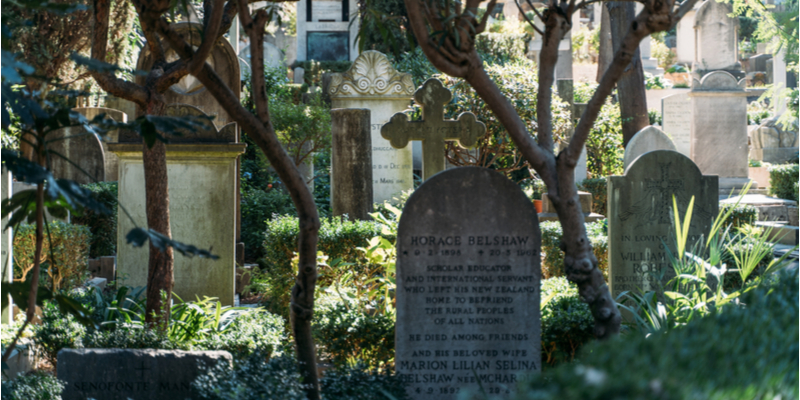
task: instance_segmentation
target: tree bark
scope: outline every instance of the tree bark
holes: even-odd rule
[[[608,9],[603,5],[601,8],[600,26],[597,28],[600,29],[599,35],[598,56],[598,65],[596,78],[596,82],[600,82],[603,75],[612,61],[614,53],[611,33],[610,18]]]
[[[625,70],[617,83],[617,94],[622,120],[623,146],[627,146],[628,142],[637,132],[649,125],[643,69],[638,45],[632,61]],[[611,2],[606,5],[609,16],[614,54],[618,50],[626,35],[632,22],[635,18],[634,2]],[[648,36],[643,40],[649,40]]]

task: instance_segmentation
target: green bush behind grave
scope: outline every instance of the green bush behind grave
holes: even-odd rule
[[[770,182],[769,195],[784,199],[798,201],[798,182],[800,179],[800,170],[798,164],[785,164],[783,165],[773,165],[768,168],[770,176]]]
[[[593,212],[602,215],[607,216],[607,177],[586,179],[581,182],[578,188],[592,194],[592,204]]]
[[[476,36],[475,48],[486,63],[503,63],[526,58],[527,47],[527,43],[530,38],[527,34],[521,33],[517,34],[511,33],[502,33],[486,32]]]
[[[91,231],[92,237],[89,255],[90,258],[97,258],[103,256],[112,256],[116,254],[117,244],[118,194],[118,182],[101,182],[82,185],[80,186],[91,191],[94,198],[111,211],[111,213],[107,215],[100,214],[90,210],[84,210],[82,215],[74,215],[72,219],[72,223],[89,227]]]
[[[798,329],[798,279],[795,271],[785,275],[776,285],[766,284],[744,295],[741,299],[743,306],[730,303],[711,316],[694,320],[682,327],[670,330],[667,334],[654,334],[646,337],[636,333],[621,336],[613,340],[590,344],[581,351],[576,361],[531,378],[520,386],[514,399],[521,400],[547,399],[578,400],[652,399],[669,400],[695,399],[712,400],[745,399],[798,399],[800,351]]]
[[[245,245],[245,260],[254,261],[264,256],[264,249],[263,245],[265,224],[275,216],[280,215],[296,215],[296,210],[288,193],[281,189],[274,189],[262,190],[256,187],[251,187],[243,190],[241,196],[241,203],[242,239]]]
[[[324,73],[335,72],[341,73],[347,71],[353,63],[350,61],[326,61],[309,60],[297,62],[295,67],[299,67],[304,69],[304,83],[310,86],[316,85],[321,86],[321,78]]]
[[[395,319],[390,315],[382,313],[370,312],[354,305],[338,302],[328,306],[324,305],[315,309],[314,318],[312,325],[314,338],[324,356],[329,359],[337,366],[345,366],[358,359],[371,368],[385,368],[394,366],[394,359]]]
[[[729,225],[733,228],[737,228],[747,224],[753,225],[758,217],[758,210],[754,206],[747,204],[724,204],[720,204],[720,213],[726,213],[731,207],[733,210],[728,218],[723,222],[723,227]]]
[[[572,361],[580,349],[587,343],[591,342],[594,338],[593,328],[594,322],[589,306],[580,300],[576,285],[570,282],[564,277],[557,277],[541,281],[541,300],[544,304],[541,311],[541,333],[542,359],[543,367],[553,367],[561,363]]]
[[[29,374],[21,374],[13,379],[2,382],[2,400],[61,400],[61,394],[65,386],[65,382],[58,380],[55,376],[45,372],[33,372]]]
[[[542,269],[542,278],[546,279],[554,277],[564,276],[563,268],[564,258],[564,253],[560,248],[559,244],[562,237],[562,229],[559,221],[544,221],[540,226],[542,237],[542,246],[541,250],[543,254]],[[605,225],[603,221],[598,221],[586,224],[587,234],[592,245],[594,254],[598,261],[598,266],[607,280],[608,270],[608,240]]]
[[[59,221],[54,221],[47,224],[43,231],[44,237],[42,248],[42,256],[46,263],[41,282],[51,288],[56,289],[69,289],[80,285],[87,276],[87,265],[92,235],[89,227],[71,224]],[[14,280],[21,280],[34,265],[36,229],[35,225],[21,224],[15,233],[13,245],[14,253]]]
[[[291,289],[294,283],[295,273],[292,268],[291,261],[297,249],[297,240],[299,233],[298,220],[296,216],[284,215],[275,218],[267,222],[263,240],[264,256],[264,265],[263,278],[267,284],[268,310],[288,319],[288,310]],[[370,238],[377,236],[381,233],[380,226],[374,222],[364,221],[351,221],[338,217],[323,219],[319,230],[318,251],[323,253],[333,260],[337,259],[356,264],[364,262],[363,256],[357,248],[365,246]],[[335,276],[320,276],[316,285],[323,287],[330,285]],[[357,268],[349,265],[348,269]]]

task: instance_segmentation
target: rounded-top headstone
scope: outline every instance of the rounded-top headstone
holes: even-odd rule
[[[401,379],[408,383],[408,392],[414,399],[456,399],[460,389],[482,390],[497,395],[508,395],[522,375],[540,372],[540,233],[536,211],[519,187],[496,171],[478,167],[464,167],[444,171],[429,178],[408,200],[399,223],[397,245],[397,279],[396,370]]]
[[[628,143],[625,149],[624,156],[624,162],[623,169],[627,169],[630,164],[638,157],[648,152],[658,150],[666,150],[677,151],[676,147],[672,140],[660,129],[652,125],[644,128],[635,134]]]

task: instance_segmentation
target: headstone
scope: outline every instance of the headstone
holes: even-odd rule
[[[278,47],[271,43],[263,42],[263,61],[265,67],[273,68],[284,67],[284,56],[282,51]],[[250,46],[248,45],[242,49],[239,59],[240,66],[241,80],[249,80],[251,75],[251,66],[252,62],[250,58],[251,56]]]
[[[722,70],[735,74],[739,79],[743,76],[741,65],[738,61],[738,44],[737,39],[739,20],[729,16],[732,12],[730,5],[712,0],[703,2],[697,10],[694,20],[695,36],[695,52],[692,70],[699,78],[710,72]]]
[[[678,206],[679,215],[682,219],[693,196],[694,202],[687,249],[691,249],[701,236],[707,236],[718,209],[718,190],[717,177],[704,175],[690,159],[677,152],[666,150],[657,150],[643,155],[634,161],[623,176],[609,176],[608,181],[608,211],[609,277],[612,297],[616,298],[622,291],[656,291],[674,275],[664,245],[668,246],[672,254],[676,254],[673,214],[673,195]]]
[[[748,156],[752,159],[777,164],[792,162],[798,159],[798,138],[797,125],[782,126],[777,123],[777,119],[773,118],[769,118],[761,121],[761,125],[752,131],[750,136],[752,147]]]
[[[695,54],[695,31],[694,26],[695,16],[697,9],[703,2],[698,2],[693,9],[688,11],[678,22],[676,26],[676,55],[678,64],[691,65],[694,60]]]
[[[212,367],[221,362],[232,364],[232,355],[225,351],[183,351],[140,349],[64,349],[58,352],[57,373],[59,380],[65,381],[65,388],[61,396],[65,400],[83,400],[89,398],[109,400],[154,400],[197,399],[199,394],[191,389],[191,383],[202,373],[201,366]]]
[[[192,75],[187,75],[163,94],[167,104],[184,104],[196,107],[206,114],[214,117],[213,123],[218,130],[233,121],[230,116],[212,95],[208,93],[200,81]],[[236,98],[240,98],[240,72],[238,58],[233,48],[226,38],[220,38],[206,61],[223,81],[233,92]],[[183,36],[191,46],[199,47],[202,43],[203,33],[202,24],[191,22],[183,22],[172,25],[173,30]],[[148,71],[152,68],[154,60],[147,45],[140,52],[137,64],[137,69]],[[168,49],[165,56],[168,63],[180,59],[173,49]],[[146,77],[142,76],[137,78],[139,84],[143,84]],[[141,107],[137,107],[138,114],[142,114]]]
[[[332,108],[364,108],[370,110],[371,123],[373,202],[381,204],[385,201],[392,201],[399,193],[413,188],[412,153],[410,148],[398,149],[392,147],[389,142],[381,136],[381,127],[388,122],[392,115],[408,108],[415,88],[410,74],[402,73],[395,70],[386,56],[379,52],[370,50],[363,53],[357,58],[349,70],[340,74],[332,74],[329,90]]]
[[[2,226],[0,226],[2,230],[2,245],[0,245],[2,253],[2,283],[9,283],[13,282],[13,232],[12,228],[5,229],[8,223],[8,216],[2,217]],[[3,164],[0,176],[2,179],[2,197],[0,200],[10,199],[13,193],[12,184],[12,175]],[[2,308],[2,313],[0,317],[0,324],[9,324],[13,322],[12,309],[12,300],[9,293],[2,293],[6,298],[4,302],[6,306]]]
[[[572,29],[566,33],[566,35],[559,41],[558,50],[558,56],[555,68],[555,79],[573,79],[573,68],[572,45],[571,37]],[[533,60],[538,64],[541,51],[543,44],[542,36],[538,32],[534,32],[533,37],[528,43],[527,53],[527,57]],[[534,24],[544,32],[544,25],[537,15],[533,19]],[[577,30],[577,27],[572,28]]]
[[[105,167],[105,181],[118,181],[118,157],[109,151],[107,144],[119,141],[120,130],[112,130],[107,133],[106,139],[100,142],[103,148]],[[129,114],[117,109],[107,108],[95,107],[93,108],[76,108],[73,110],[80,113],[90,120],[94,119],[98,114],[105,114],[106,119],[112,119],[116,122],[120,123],[124,123],[128,122]]]
[[[624,170],[638,157],[648,152],[658,150],[667,150],[676,151],[676,148],[671,139],[661,130],[654,126],[648,126],[636,133],[631,139],[625,149],[623,165]]]
[[[576,122],[582,115],[584,108],[575,104],[574,99],[574,84],[573,79],[557,79],[556,84],[558,94],[561,99],[569,104],[569,117],[573,127]],[[587,160],[586,149],[584,145],[581,151],[578,162],[575,168],[575,182],[581,182],[587,178]],[[574,129],[570,129],[570,138],[574,132]]]
[[[88,286],[92,286],[96,288],[100,291],[102,292],[106,287],[108,281],[104,278],[99,277],[95,277],[87,281],[86,284]]]
[[[699,82],[695,80],[689,93],[692,105],[691,158],[705,175],[719,175],[719,187],[727,192],[734,188],[741,188],[749,182],[748,175],[747,97],[748,93],[744,89],[744,82],[739,82],[729,73],[722,71],[715,71],[704,76]]]
[[[415,399],[456,399],[460,388],[506,396],[524,375],[539,373],[541,369],[540,314],[540,233],[533,205],[518,186],[497,172],[477,167],[463,167],[448,170],[434,176],[415,191],[406,204],[398,228],[397,251],[397,274],[396,373],[407,385],[408,394]]]
[[[298,67],[294,69],[293,83],[302,85],[304,82],[304,69],[300,67]]]
[[[691,156],[691,138],[692,116],[692,104],[688,92],[675,94],[662,98],[661,102],[662,114],[662,129],[672,140],[677,151],[686,156]]]
[[[359,54],[356,42],[359,24],[350,22],[352,12],[358,11],[358,4],[356,0],[302,0],[297,3],[297,60],[301,61],[312,60],[322,61],[345,60],[354,61]]]
[[[657,58],[652,57],[651,50],[651,38],[649,35],[641,40],[639,47],[642,64],[643,72],[648,73],[654,76],[664,76],[664,69],[659,67]],[[637,16],[642,10],[644,6],[640,3],[635,3],[635,12]]]
[[[767,72],[767,61],[773,58],[771,54],[759,54],[749,58],[748,67],[747,72]]]
[[[370,111],[366,109],[332,109],[331,114],[332,125],[331,158],[331,206],[334,217],[346,214],[353,220],[367,220],[371,218],[369,214],[373,211],[373,181],[371,133]]]
[[[594,212],[593,207],[593,198],[591,193],[582,191],[578,191],[579,201],[584,219],[584,223],[594,222],[606,218],[602,215]],[[559,221],[558,215],[547,193],[543,193],[542,196],[542,212],[538,214],[538,219],[540,222],[549,221]]]
[[[237,157],[244,152],[246,144],[241,143],[169,143],[166,150],[171,232],[173,239],[205,249],[209,249],[221,258],[216,260],[195,257],[189,258],[176,254],[174,262],[174,292],[183,299],[193,299],[197,296],[217,297],[225,305],[233,305],[234,297],[236,219],[237,189]],[[133,143],[109,144],[109,149],[120,157],[118,194],[119,204],[127,209],[137,226],[147,227],[145,205],[145,186],[141,144]],[[119,276],[125,278],[124,285],[142,286],[147,284],[149,246],[137,247],[122,245],[117,250],[117,271]],[[118,243],[126,243],[125,235],[136,226],[128,218],[120,218],[118,222]]]
[[[423,180],[427,180],[437,173],[445,169],[445,141],[458,141],[459,145],[466,148],[473,147],[486,131],[485,125],[476,118],[474,114],[467,112],[460,114],[457,120],[444,120],[444,107],[452,98],[451,92],[442,85],[441,81],[434,78],[428,80],[414,94],[415,102],[422,107],[422,121],[409,121],[407,115],[403,113],[396,113],[388,123],[381,128],[381,136],[385,139],[390,141],[392,147],[399,149],[407,147],[409,142],[413,140],[422,141],[423,165]]]

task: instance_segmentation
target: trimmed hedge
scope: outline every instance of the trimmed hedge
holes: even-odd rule
[[[297,241],[299,233],[298,219],[294,216],[284,215],[278,216],[268,222],[264,236],[264,278],[267,282],[269,288],[266,294],[269,299],[268,309],[272,312],[288,319],[290,294],[295,275],[291,263],[298,246]],[[340,217],[322,220],[319,232],[318,251],[328,256],[330,260],[341,259],[348,262],[360,263],[365,261],[361,252],[356,248],[365,246],[370,238],[380,235],[381,229],[379,225],[373,222],[363,221],[350,221]],[[322,287],[330,285],[334,276],[321,275],[318,279],[317,285]],[[359,266],[348,266],[349,270]]]
[[[540,224],[540,228],[542,233],[542,250],[543,255],[542,266],[542,279],[564,276],[563,268],[564,258],[564,253],[560,248],[559,244],[562,237],[562,231],[560,222],[556,221],[547,221]],[[592,244],[594,254],[598,261],[598,266],[607,280],[608,270],[608,240],[605,225],[603,221],[592,222],[586,224],[587,234]]]
[[[43,283],[55,290],[72,288],[81,284],[88,275],[87,270],[87,265],[92,235],[89,227],[71,224],[58,221],[54,221],[47,224],[44,230],[44,239],[42,249],[42,257],[47,263]],[[13,245],[14,253],[14,280],[22,280],[33,267],[36,243],[36,225],[21,224],[15,233]]]
[[[758,217],[758,210],[754,206],[747,204],[737,204],[730,216],[726,220],[723,226],[732,225],[732,228],[737,228],[747,224],[753,225]],[[727,210],[734,206],[733,204],[720,204],[720,212],[722,213],[727,212]]]
[[[800,169],[798,164],[786,164],[782,165],[773,165],[768,168],[770,176],[770,185],[769,194],[775,197],[798,201],[798,182],[800,179]]]
[[[543,366],[553,367],[561,363],[572,361],[581,348],[594,339],[594,321],[589,306],[580,300],[576,284],[570,282],[564,277],[557,277],[541,281],[541,298],[544,305],[541,311],[541,334],[542,360]]]
[[[592,194],[592,202],[593,212],[606,216],[607,216],[607,177],[601,177],[599,178],[585,179],[579,184],[579,189],[588,192]]]
[[[73,224],[88,226],[92,235],[89,257],[94,258],[105,256],[112,256],[116,254],[117,244],[118,194],[118,182],[101,182],[82,185],[80,186],[91,191],[95,199],[111,210],[111,214],[107,215],[98,214],[90,210],[85,210],[82,215],[75,215],[72,219]]]
[[[574,362],[532,377],[520,385],[514,399],[521,400],[548,399],[575,400],[612,399],[658,399],[662,400],[697,399],[711,400],[734,399],[798,399],[800,351],[797,319],[798,311],[798,279],[795,271],[785,274],[776,285],[766,284],[742,296],[742,307],[731,303],[715,314],[704,318],[695,319],[683,327],[670,330],[668,334],[641,335],[634,333],[599,343],[595,342],[585,347]]]

